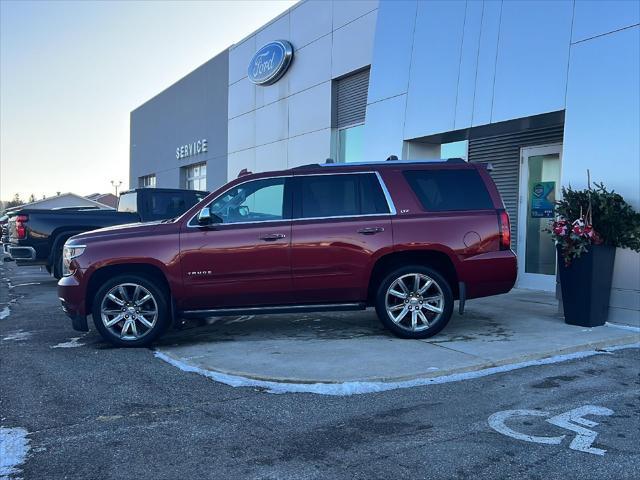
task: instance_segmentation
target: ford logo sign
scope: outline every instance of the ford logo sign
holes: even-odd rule
[[[293,58],[293,47],[288,41],[282,40],[278,40],[265,45],[257,51],[251,60],[248,69],[248,77],[251,82],[258,85],[271,85],[280,79],[284,74],[288,68]]]

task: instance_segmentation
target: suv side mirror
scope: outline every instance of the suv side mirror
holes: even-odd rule
[[[199,225],[203,226],[210,225],[223,222],[222,218],[215,214],[212,214],[208,206],[201,209],[198,215],[197,220]]]

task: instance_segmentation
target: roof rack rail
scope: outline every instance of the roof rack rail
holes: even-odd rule
[[[347,163],[315,163],[302,165],[294,167],[290,170],[300,170],[323,167],[339,167],[366,166],[372,165],[385,166],[389,166],[401,164],[436,164],[440,163],[461,164],[469,163],[462,158],[454,157],[455,158],[441,159],[417,160],[395,160],[386,162],[382,161],[357,162]]]
[[[302,170],[312,168],[317,168],[323,165],[318,163],[314,163],[312,164],[308,164],[297,166],[290,169],[293,170]],[[331,166],[335,166],[337,164],[330,164]]]

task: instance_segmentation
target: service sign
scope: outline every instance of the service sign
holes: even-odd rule
[[[176,159],[180,159],[189,157],[208,152],[208,139],[199,139],[188,144],[182,145],[177,147],[175,153]]]
[[[290,65],[293,58],[293,47],[288,41],[282,40],[278,40],[267,44],[258,50],[252,58],[248,67],[248,77],[251,82],[257,85],[271,85],[280,79],[287,70]]]

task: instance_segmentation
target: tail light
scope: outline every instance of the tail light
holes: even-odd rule
[[[499,210],[498,213],[499,240],[500,244],[500,250],[510,250],[510,239],[511,235],[510,228],[510,222],[508,214],[505,210]]]
[[[25,239],[26,237],[26,223],[28,220],[28,216],[26,215],[19,215],[16,217],[15,224],[16,234],[18,239]]]

